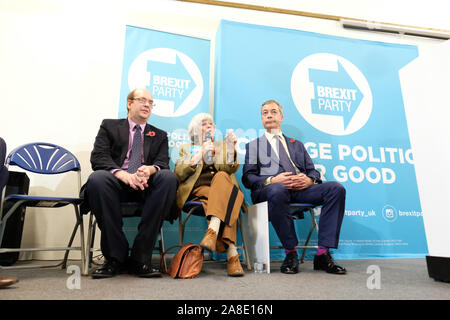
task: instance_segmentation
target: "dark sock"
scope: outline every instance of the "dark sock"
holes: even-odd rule
[[[285,254],[288,255],[290,253],[295,252],[296,254],[296,248],[291,248],[293,249],[283,249],[285,250]]]
[[[317,251],[316,254],[316,255],[320,255],[325,254],[328,252],[328,248],[327,247],[319,246]]]

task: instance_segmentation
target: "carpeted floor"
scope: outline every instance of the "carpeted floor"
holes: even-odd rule
[[[257,274],[251,271],[246,271],[245,277],[233,278],[226,276],[226,264],[222,262],[211,262],[205,263],[202,271],[198,277],[193,279],[173,279],[166,275],[161,278],[151,279],[144,279],[125,274],[109,279],[94,280],[90,277],[82,276],[78,278],[67,270],[55,269],[0,270],[0,276],[16,276],[20,279],[19,283],[7,288],[0,289],[0,300],[224,300],[386,300],[450,300],[450,283],[438,282],[428,277],[425,259],[381,259],[377,260],[348,260],[338,262],[348,270],[347,275],[333,275],[320,271],[313,271],[311,260],[300,265],[300,273],[293,275],[282,274],[279,270],[280,263],[274,262],[271,267],[271,274]],[[78,266],[79,261],[70,261],[69,265]],[[41,263],[34,260],[32,264]]]

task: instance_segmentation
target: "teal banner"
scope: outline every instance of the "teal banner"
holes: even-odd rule
[[[240,161],[244,162],[245,144],[263,134],[260,110],[262,103],[273,98],[282,104],[284,117],[282,130],[285,135],[302,141],[325,181],[338,181],[347,189],[346,209],[340,236],[339,248],[335,252],[335,257],[341,259],[424,257],[427,253],[427,248],[415,173],[398,72],[404,66],[417,57],[417,48],[413,46],[359,40],[301,31],[222,21],[217,34],[215,57],[215,119],[219,130],[224,133],[233,128],[239,139],[238,146]],[[302,242],[306,237],[310,222],[306,218],[295,223]],[[271,228],[271,245],[281,244]],[[285,254],[280,250],[270,252],[274,258],[282,258]],[[251,203],[250,192],[243,187],[247,202]],[[239,181],[242,175],[242,166],[236,175]],[[311,243],[317,245],[317,234]]]
[[[171,158],[170,167],[174,169],[174,163],[178,157],[178,147],[182,144],[190,141],[187,132],[187,127],[190,121],[195,114],[209,111],[209,81],[210,59],[210,41],[202,39],[159,31],[127,26],[126,33],[118,117],[127,118],[126,98],[129,92],[136,88],[146,88],[152,93],[155,104],[148,122],[163,130],[167,131],[169,140],[169,154]],[[185,242],[200,242],[207,226],[204,218],[193,217],[186,228]],[[172,224],[165,222],[163,227],[165,247],[178,244],[178,220]],[[139,219],[126,219],[124,223],[124,229],[131,245],[136,233],[136,227]]]

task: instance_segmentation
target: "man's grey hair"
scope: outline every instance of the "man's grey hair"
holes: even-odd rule
[[[204,120],[211,120],[213,123],[213,119],[212,116],[208,113],[200,113],[195,116],[192,119],[188,127],[188,132],[189,136],[191,139],[191,141],[195,142],[194,138],[198,137],[196,138],[202,138],[198,136],[201,134],[200,129],[201,125]]]
[[[273,103],[277,105],[279,110],[281,114],[283,113],[283,109],[280,103],[272,99],[270,100],[268,100],[263,103],[261,107],[261,111],[262,113],[262,109],[265,105]]]

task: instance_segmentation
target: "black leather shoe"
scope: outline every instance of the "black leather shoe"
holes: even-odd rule
[[[336,264],[332,257],[331,256],[330,252],[326,252],[328,253],[320,255],[315,255],[314,260],[314,270],[323,270],[327,272],[327,273],[336,274],[346,274],[346,269]]]
[[[299,266],[298,256],[296,252],[292,252],[287,254],[282,264],[280,269],[282,273],[290,274],[294,274],[298,273],[298,264]]]
[[[105,264],[100,268],[95,270],[91,275],[93,279],[95,279],[110,278],[115,276],[121,272],[123,265],[122,263],[115,259],[111,259],[111,260],[105,262]]]
[[[154,268],[149,264],[140,263],[135,261],[131,261],[129,267],[128,272],[139,277],[147,278],[151,278],[160,277],[162,276],[161,272],[157,269]]]

